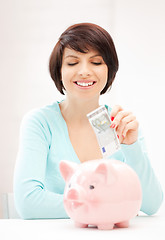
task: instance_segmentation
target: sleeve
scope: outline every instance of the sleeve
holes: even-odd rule
[[[139,177],[141,183],[143,196],[142,201],[141,211],[149,215],[156,213],[160,206],[163,200],[163,194],[161,186],[158,180],[150,163],[150,161],[147,153],[146,148],[145,142],[140,129],[138,140],[134,143],[130,145],[121,144],[121,147],[124,154],[126,163],[132,167],[135,171]]]
[[[68,218],[63,205],[63,194],[60,194],[48,191],[45,187],[45,178],[47,161],[47,157],[49,153],[50,142],[51,138],[51,133],[48,125],[41,112],[35,112],[27,114],[24,118],[21,125],[20,136],[20,141],[18,154],[15,168],[14,177],[14,197],[16,209],[21,218],[26,219],[54,218]]]

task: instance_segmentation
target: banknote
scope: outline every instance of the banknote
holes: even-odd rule
[[[101,151],[103,158],[106,158],[112,155],[117,151],[120,149],[120,145],[119,140],[116,133],[115,129],[111,128],[110,129],[111,122],[108,112],[105,106],[100,106],[100,107],[93,111],[87,114],[88,119],[96,135]]]

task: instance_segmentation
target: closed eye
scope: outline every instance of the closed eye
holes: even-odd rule
[[[92,64],[97,65],[101,65],[103,63],[99,62],[92,62]]]
[[[68,63],[69,66],[73,66],[79,63],[76,63],[78,62],[74,63]]]

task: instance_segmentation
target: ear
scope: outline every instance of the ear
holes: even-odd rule
[[[76,171],[78,164],[68,161],[62,160],[59,165],[60,172],[65,181],[68,181],[74,173]]]
[[[95,171],[96,173],[101,174],[105,176],[107,175],[107,168],[105,164],[104,163],[100,163],[97,167]]]
[[[103,176],[106,184],[110,185],[114,183],[116,181],[117,177],[115,170],[112,165],[104,163],[100,163],[97,167],[95,171],[96,174],[99,174]]]

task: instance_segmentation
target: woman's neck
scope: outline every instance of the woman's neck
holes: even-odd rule
[[[83,100],[71,99],[66,98],[63,102],[60,103],[60,106],[61,112],[65,121],[68,123],[76,124],[77,123],[88,123],[87,114],[92,111],[99,107],[99,99],[87,100],[84,101],[84,98]]]

